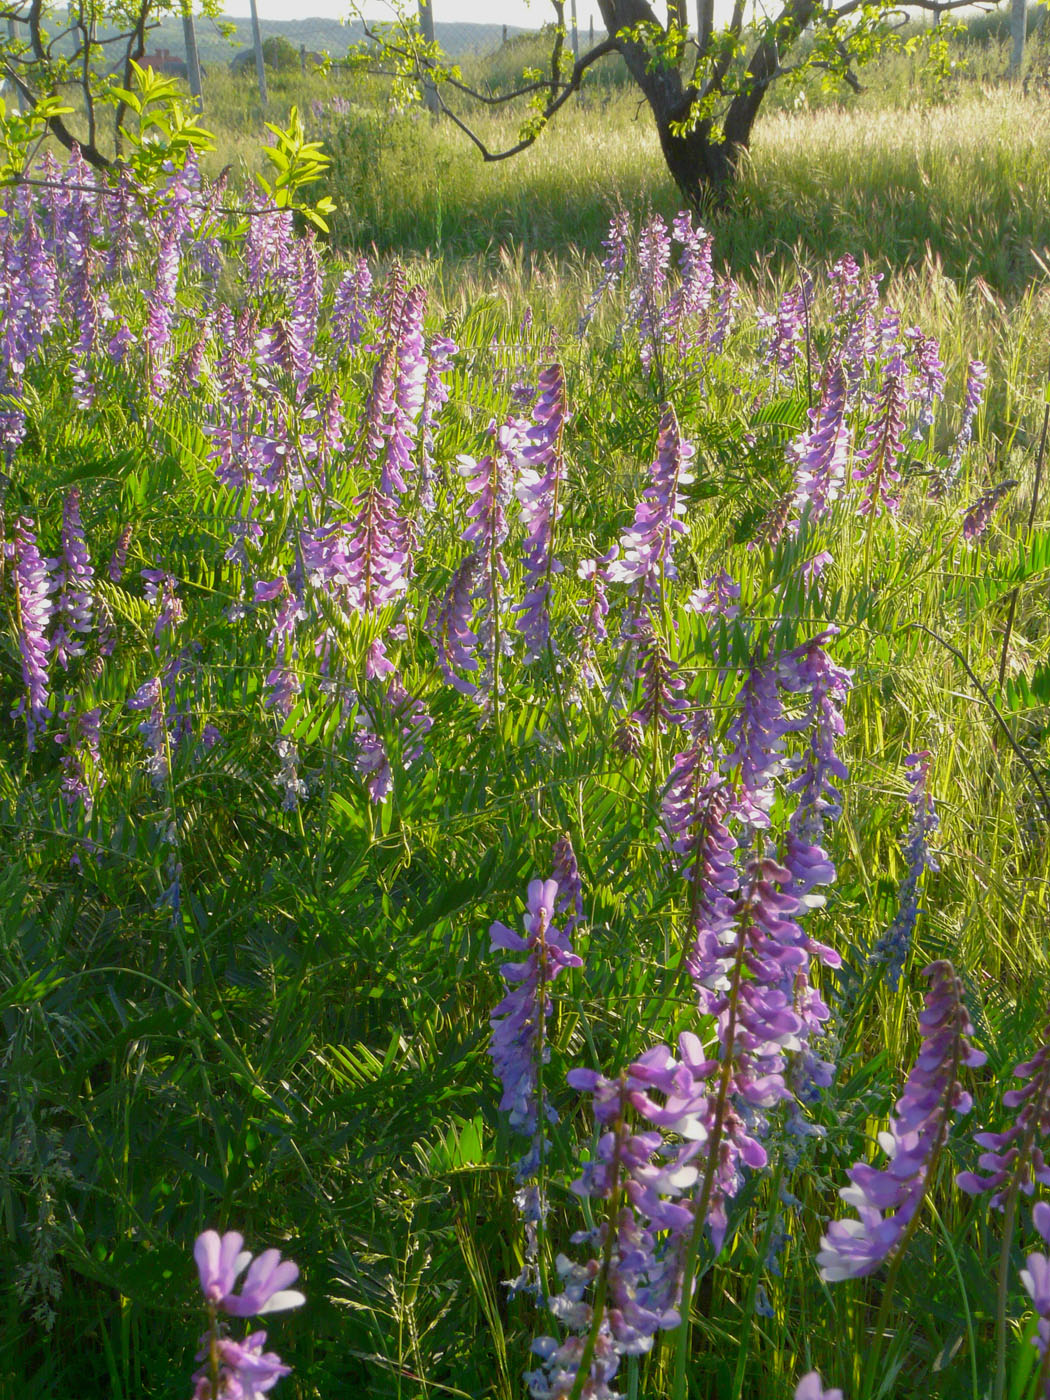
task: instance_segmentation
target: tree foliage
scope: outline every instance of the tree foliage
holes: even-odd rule
[[[413,15],[401,14],[396,23],[380,26],[366,23],[366,40],[359,50],[359,61],[392,74],[397,96],[435,89],[439,111],[461,129],[487,162],[507,159],[529,147],[581,86],[594,66],[611,54],[619,54],[653,116],[668,170],[692,207],[723,199],[734,177],[764,97],[774,83],[820,69],[827,81],[859,88],[857,70],[897,43],[906,12],[888,0],[786,0],[770,9],[736,0],[728,24],[714,25],[714,0],[700,0],[698,33],[690,33],[684,0],[668,0],[665,18],[646,0],[597,0],[606,33],[574,58],[566,52],[567,31],[562,0],[552,0],[549,59],[544,67],[527,70],[512,91],[484,92],[465,81],[461,70],[445,58],[437,44],[425,40]],[[488,109],[516,102],[525,107],[515,140],[503,146],[492,145],[470,113],[480,104]],[[914,8],[943,12],[961,7],[967,0],[918,0]]]

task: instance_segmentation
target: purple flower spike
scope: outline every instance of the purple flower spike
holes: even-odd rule
[[[970,505],[965,514],[962,527],[963,538],[968,541],[976,539],[982,535],[987,527],[994,512],[1008,493],[1018,485],[1018,481],[1010,479],[999,483],[987,490]]]
[[[688,466],[696,450],[681,434],[673,407],[667,403],[663,409],[657,445],[657,456],[650,468],[650,483],[636,507],[633,525],[620,536],[621,557],[609,565],[607,575],[611,581],[628,583],[643,601],[653,601],[661,594],[664,580],[677,578],[673,555],[675,537],[685,533],[686,527],[681,518],[687,509],[681,489],[694,480]]]
[[[54,587],[48,564],[39,551],[32,521],[27,517],[19,517],[15,522],[14,544],[17,639],[22,661],[22,677],[26,692],[11,714],[14,719],[25,715],[27,726],[27,747],[32,752],[35,748],[37,734],[47,723],[50,716],[47,667],[49,648],[46,630],[52,611],[50,595]]]
[[[60,591],[56,609],[58,619],[52,645],[56,659],[63,668],[67,668],[71,659],[84,655],[84,637],[91,632],[93,611],[92,588],[93,570],[87,548],[80,513],[80,489],[75,487],[68,492],[64,502],[63,514],[61,567],[55,581]]]
[[[974,420],[983,399],[987,372],[986,366],[978,360],[972,360],[969,365],[966,384],[962,418],[951,461],[945,473],[943,484],[943,488],[950,486],[959,472],[964,454],[972,437]]]
[[[490,1017],[493,1030],[490,1052],[496,1073],[504,1088],[500,1108],[507,1113],[513,1129],[531,1137],[540,1132],[541,1116],[550,1116],[539,1090],[539,1069],[549,1056],[544,1041],[545,1023],[552,1009],[547,988],[564,968],[582,966],[582,961],[572,950],[567,937],[552,924],[559,893],[556,880],[534,880],[529,884],[524,938],[497,921],[490,928],[491,948],[527,954],[524,963],[505,962],[500,970],[509,990]]]
[[[556,364],[544,370],[539,378],[539,397],[533,411],[534,424],[525,432],[526,443],[520,451],[521,470],[516,490],[528,535],[524,559],[526,594],[520,606],[518,627],[526,639],[526,661],[536,660],[545,653],[550,637],[550,600],[552,576],[562,570],[554,555],[554,536],[561,507],[560,497],[564,473],[562,438],[567,416],[564,374],[560,365]]]
[[[862,1160],[847,1172],[852,1184],[840,1190],[841,1199],[858,1210],[858,1218],[831,1222],[816,1258],[823,1278],[830,1282],[869,1275],[906,1244],[921,1206],[932,1167],[948,1135],[951,1116],[968,1112],[972,1101],[957,1079],[962,1066],[978,1067],[986,1057],[967,1043],[972,1029],[962,998],[962,987],[950,963],[941,960],[924,969],[930,984],[919,1024],[923,1037],[920,1051],[886,1132],[879,1138],[890,1160],[887,1169],[879,1170]]]
[[[846,463],[849,451],[850,431],[846,421],[847,395],[847,380],[841,362],[834,362],[826,373],[820,404],[810,411],[811,431],[794,440],[788,452],[795,463],[795,507],[800,510],[808,507],[814,520],[824,519],[841,491],[845,476]]]
[[[1012,1124],[1000,1133],[982,1132],[974,1135],[976,1143],[985,1149],[977,1163],[989,1175],[981,1176],[972,1172],[961,1172],[956,1179],[957,1185],[971,1196],[994,1190],[989,1203],[994,1208],[1002,1209],[1007,1197],[1018,1190],[1030,1196],[1038,1183],[1050,1187],[1050,1169],[1039,1141],[1050,1140],[1050,1024],[1044,1030],[1044,1043],[1033,1058],[1016,1066],[1013,1075],[1022,1082],[1022,1086],[1008,1091],[1002,1096],[1006,1108],[1019,1110]]]
[[[604,295],[617,283],[625,268],[631,231],[629,215],[621,209],[612,219],[607,236],[603,243],[606,252],[602,262],[603,274],[578,323],[577,336],[583,337]]]
[[[1026,1256],[1026,1268],[1020,1272],[1020,1280],[1031,1298],[1034,1309],[1039,1318],[1036,1334],[1032,1340],[1043,1362],[1043,1378],[1042,1394],[1045,1400],[1050,1400],[1050,1289],[1050,1259],[1044,1253],[1037,1252]],[[1050,1245],[1050,1204],[1040,1201],[1034,1208],[1032,1214],[1033,1224],[1046,1244]]]

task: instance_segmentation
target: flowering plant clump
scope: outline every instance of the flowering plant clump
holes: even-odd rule
[[[1019,1208],[1046,1187],[1047,1049],[1017,1043],[1046,1005],[1037,902],[1045,884],[1046,549],[1034,470],[1031,532],[1020,541],[994,456],[1002,393],[980,408],[993,375],[909,321],[906,287],[848,259],[800,268],[775,289],[719,271],[724,248],[689,215],[616,219],[578,329],[539,277],[449,302],[442,276],[325,247],[284,208],[246,206],[185,152],[149,177],[52,159],[0,196],[0,771],[4,887],[2,1189],[14,1287],[16,1389],[95,1397],[81,1339],[105,1329],[108,1389],[134,1395],[171,1347],[138,1313],[166,1275],[179,1217],[250,1200],[324,1268],[325,1321],[295,1367],[303,1394],[511,1394],[521,1378],[537,1400],[614,1396],[831,1400],[828,1375],[861,1400],[892,1387],[911,1400],[936,1354],[940,1391],[1001,1399],[1026,1308],[1043,1357],[1046,1287]],[[257,1319],[301,1305],[295,1264],[209,1229],[194,1249],[208,1318],[192,1386],[200,1400],[254,1400],[289,1373]],[[976,1064],[967,1005],[999,1064],[1018,1068],[972,1145],[950,1131]],[[909,753],[916,733],[938,736],[904,761],[909,818],[900,878],[886,756]],[[954,1283],[995,1271],[1001,1291],[954,1328]],[[1010,442],[1024,442],[1022,387],[1011,384]],[[875,1339],[863,1357],[841,1354],[844,1336]],[[898,1072],[914,1065],[876,1144]],[[851,1162],[842,1219],[832,1185]],[[879,1372],[878,1345],[893,1337],[892,1371]]]

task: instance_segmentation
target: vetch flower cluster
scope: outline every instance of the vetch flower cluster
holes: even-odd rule
[[[958,1080],[963,1067],[980,1067],[986,1057],[967,1042],[973,1030],[962,999],[962,987],[951,964],[943,960],[930,964],[922,973],[930,982],[919,1024],[923,1039],[919,1054],[886,1131],[878,1139],[890,1162],[883,1170],[861,1161],[848,1171],[851,1184],[838,1192],[843,1201],[857,1210],[858,1218],[834,1221],[828,1227],[817,1258],[822,1278],[830,1282],[870,1275],[891,1257],[899,1256],[916,1225],[932,1169],[948,1135],[952,1116],[968,1113],[972,1100]]]
[[[290,1287],[299,1277],[298,1265],[281,1259],[279,1250],[271,1249],[255,1258],[243,1248],[243,1236],[233,1230],[222,1235],[209,1229],[199,1236],[193,1249],[210,1324],[197,1357],[203,1364],[194,1375],[193,1400],[253,1400],[266,1393],[291,1370],[275,1353],[264,1351],[267,1333],[254,1331],[239,1342],[227,1336],[219,1314],[241,1318],[259,1316],[300,1306],[306,1301],[304,1295]],[[234,1290],[247,1269],[239,1292]]]

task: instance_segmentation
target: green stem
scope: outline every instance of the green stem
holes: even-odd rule
[[[621,1079],[621,1112],[616,1124],[614,1154],[615,1175],[606,1222],[606,1232],[601,1263],[592,1304],[592,1321],[570,1395],[568,1400],[580,1400],[583,1389],[588,1380],[591,1365],[604,1314],[604,1306],[616,1237],[616,1223],[619,1215],[621,1192],[620,1177],[623,1142],[626,1130],[623,1114],[625,1090]]]
[[[724,1058],[721,1071],[711,1134],[706,1147],[706,1168],[700,1196],[695,1209],[693,1227],[684,1259],[681,1286],[681,1320],[677,1341],[672,1400],[686,1400],[686,1378],[691,1338],[691,1306],[692,1288],[700,1245],[706,1223],[718,1161],[732,1071],[739,996],[746,939],[745,932],[750,910],[742,910],[728,998],[729,1013],[724,1044]]]

